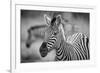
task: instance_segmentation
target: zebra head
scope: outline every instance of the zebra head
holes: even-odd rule
[[[58,37],[63,37],[60,32],[63,32],[61,31],[62,27],[61,20],[61,15],[58,15],[54,17],[51,19],[49,16],[45,15],[44,16],[45,21],[48,26],[46,30],[45,31],[45,37],[43,42],[41,46],[40,47],[40,55],[43,57],[47,56],[48,52],[49,52],[53,49],[56,49],[60,44],[61,39]]]

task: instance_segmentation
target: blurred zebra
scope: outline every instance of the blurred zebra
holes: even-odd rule
[[[42,25],[32,26],[27,30],[28,36],[26,42],[26,47],[29,48],[30,48],[31,45],[34,41],[35,43],[36,38],[38,38],[43,39],[44,37],[44,31],[47,26],[43,24]]]
[[[42,57],[46,57],[48,53],[49,52],[53,49],[57,50],[56,51],[56,55],[55,60],[57,61],[61,61],[68,60],[66,61],[75,60],[86,60],[90,59],[89,48],[88,46],[89,40],[87,36],[85,34],[79,33],[74,34],[71,36],[66,40],[64,33],[63,24],[62,26],[61,20],[61,16],[59,15],[55,17],[52,18],[52,20],[46,15],[44,15],[45,20],[48,25],[48,27],[45,32],[45,37],[44,41],[40,47],[40,53]]]

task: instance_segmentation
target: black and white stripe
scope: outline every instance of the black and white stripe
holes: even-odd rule
[[[89,42],[88,38],[85,34],[79,33],[75,33],[77,34],[73,34],[73,35],[68,37],[67,41],[62,40],[60,43],[60,45],[57,49],[56,47],[56,56],[55,60],[58,61],[69,60],[67,61],[72,60],[85,60],[90,59],[89,51],[89,47],[88,46]],[[47,48],[49,49],[53,48],[54,45],[57,40],[57,39],[53,34],[49,39],[47,43]],[[63,37],[58,37],[61,38]]]
[[[66,60],[70,61],[68,60],[85,60],[90,59],[89,50],[88,44],[89,42],[88,38],[83,34],[81,33],[77,33],[72,36],[73,37],[68,38],[67,42],[63,40],[61,42],[59,48],[56,49],[56,56],[55,60],[57,61],[61,61],[62,59],[62,61]]]
[[[47,43],[47,48],[49,49],[53,48],[53,46],[57,39],[54,35],[51,35]]]

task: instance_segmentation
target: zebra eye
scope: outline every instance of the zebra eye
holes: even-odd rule
[[[54,35],[57,35],[57,31],[56,32],[55,30]]]

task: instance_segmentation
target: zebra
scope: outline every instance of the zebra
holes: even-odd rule
[[[45,20],[48,25],[47,29],[45,31],[45,38],[39,49],[40,50],[40,54],[42,57],[46,57],[49,52],[54,49],[56,50],[55,62],[56,61],[65,61],[80,60],[88,60],[90,59],[89,46],[88,48],[89,40],[88,38],[85,34],[81,33],[76,33],[71,36],[66,40],[64,33],[63,24],[62,26],[61,20],[62,22],[61,15],[58,15],[54,17],[51,19],[49,16],[45,15],[44,14],[44,18]]]
[[[36,38],[44,39],[43,38],[44,36],[43,32],[47,26],[43,24],[40,25],[35,26],[31,26],[27,31],[28,36],[26,42],[26,47],[29,48],[30,48],[31,44],[34,42],[35,42]],[[34,37],[35,37],[36,37],[35,39]]]

